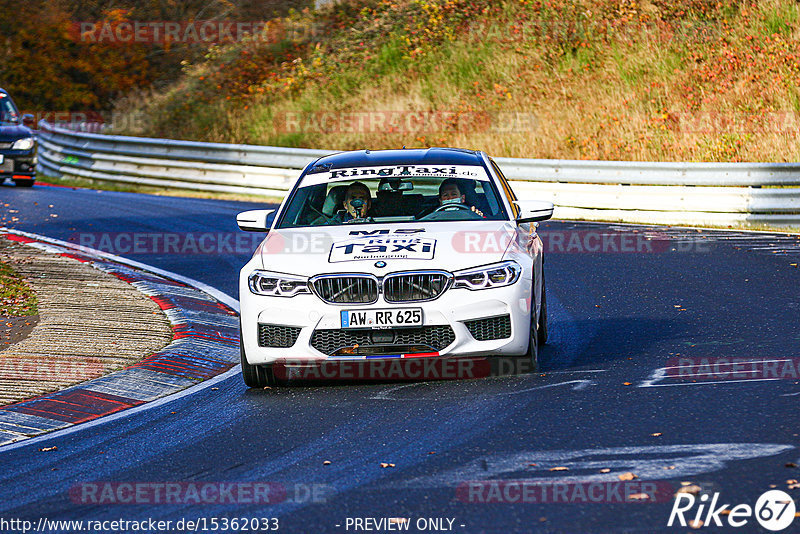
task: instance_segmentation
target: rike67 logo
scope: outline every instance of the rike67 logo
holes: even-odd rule
[[[789,527],[795,519],[796,507],[794,502],[790,495],[780,490],[770,490],[760,496],[753,507],[747,504],[739,504],[732,507],[728,504],[719,504],[720,492],[715,492],[711,498],[708,494],[703,494],[698,498],[688,493],[677,493],[667,525],[668,527],[675,526],[689,527],[697,529],[703,527],[720,527],[727,526],[737,528],[750,524],[754,516],[757,522],[765,529],[772,531],[781,531]],[[691,512],[700,501],[694,514]],[[687,521],[687,516],[694,518]]]

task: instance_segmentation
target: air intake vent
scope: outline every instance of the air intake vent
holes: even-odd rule
[[[267,324],[258,324],[258,343],[261,347],[284,348],[288,348],[294,345],[302,328],[279,325]]]
[[[484,341],[501,339],[505,339],[511,337],[511,323],[509,314],[477,320],[465,321],[464,323],[472,336],[479,341]]]
[[[350,354],[357,354],[363,351],[372,354],[394,354],[406,351],[408,347],[414,346],[418,347],[423,346],[435,351],[441,351],[455,341],[455,335],[449,324],[439,326],[428,326],[412,329],[400,329],[393,331],[393,338],[391,342],[383,343],[373,343],[373,337],[369,331],[330,329],[321,329],[314,332],[311,338],[311,346],[326,355],[333,355],[342,349],[355,348],[346,352]]]

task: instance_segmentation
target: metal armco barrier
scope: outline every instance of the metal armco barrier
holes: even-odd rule
[[[662,224],[729,225],[768,224],[774,226],[800,226],[800,163],[659,163],[495,158],[520,198],[549,200],[556,204],[555,218]],[[38,137],[38,172],[46,175],[140,184],[152,186],[284,197],[305,164],[333,151],[199,142],[96,134],[58,127],[41,121]]]

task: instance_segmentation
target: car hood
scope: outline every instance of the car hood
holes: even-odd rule
[[[262,268],[271,271],[309,276],[326,273],[355,272],[382,275],[390,272],[420,269],[440,269],[451,271],[483,265],[502,260],[506,251],[515,240],[517,227],[508,221],[455,221],[453,222],[361,225],[272,230],[255,253],[261,258]]]
[[[0,123],[0,142],[8,142],[15,141],[22,138],[32,137],[32,133],[30,129],[22,125],[13,125],[5,123]]]

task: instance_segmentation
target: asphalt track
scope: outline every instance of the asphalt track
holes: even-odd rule
[[[278,517],[281,532],[355,532],[353,518],[409,518],[412,533],[421,517],[451,519],[453,532],[622,532],[687,531],[667,525],[676,489],[690,481],[725,503],[754,505],[761,494],[774,486],[800,500],[800,489],[788,489],[786,480],[800,479],[800,440],[798,353],[800,345],[800,240],[795,236],[552,221],[540,228],[549,249],[546,262],[551,342],[542,350],[542,372],[473,380],[406,383],[309,384],[248,392],[238,375],[147,410],[0,452],[0,518],[95,520],[161,520]],[[0,213],[6,226],[65,240],[106,232],[114,234],[234,234],[236,212],[259,207],[253,204],[44,187],[25,189],[1,186]],[[78,496],[83,483],[272,483],[288,492],[274,504],[93,504]],[[237,271],[250,255],[245,249],[212,253],[109,250],[114,253],[200,281],[237,298]],[[739,358],[768,364],[741,364],[754,373],[735,379],[724,366],[711,376],[679,359]],[[626,499],[616,484],[630,471],[651,499]],[[531,502],[520,502],[510,483],[480,486],[487,481],[524,481],[535,488]],[[723,532],[765,532],[752,517],[744,528],[724,527]],[[784,532],[800,531],[800,517]]]

